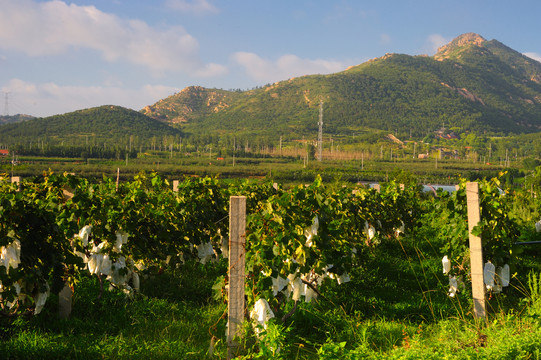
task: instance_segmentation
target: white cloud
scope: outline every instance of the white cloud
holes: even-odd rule
[[[37,116],[47,116],[69,112],[85,108],[110,104],[138,110],[157,101],[173,94],[180,89],[158,85],[145,85],[138,88],[128,88],[117,86],[62,86],[52,82],[48,83],[32,83],[17,79],[12,79],[6,85],[2,87],[2,91],[9,91],[12,98],[17,99],[17,112]]]
[[[118,62],[122,61],[144,66],[154,72],[175,71],[190,73],[201,72],[207,75],[225,74],[225,67],[217,64],[204,64],[199,57],[199,45],[196,39],[179,26],[163,29],[153,28],[143,21],[122,19],[113,14],[103,12],[93,6],[80,6],[73,4],[68,5],[63,1],[56,0],[38,3],[33,0],[0,0],[1,9],[0,16],[0,49],[15,50],[31,56],[61,55],[73,49],[81,48],[95,50],[108,62]]]
[[[537,53],[531,52],[527,52],[522,55],[524,55],[539,62],[541,62],[541,55]]]
[[[195,76],[209,78],[211,77],[223,75],[228,73],[228,69],[224,66],[218,64],[210,63],[198,68],[194,73]]]
[[[214,6],[207,0],[166,0],[165,5],[169,8],[183,12],[189,13],[193,13],[197,15],[211,14],[215,14],[219,12],[219,9]]]
[[[450,39],[446,38],[439,34],[433,34],[427,37],[425,49],[429,54],[434,54],[437,52],[438,48],[450,42],[453,39]]]
[[[383,44],[389,44],[391,42],[391,38],[390,35],[383,33],[380,36],[380,42]]]
[[[232,57],[233,61],[244,67],[248,75],[255,80],[268,83],[287,79],[293,77],[312,74],[326,74],[345,70],[346,65],[337,61],[331,61],[319,59],[314,60],[298,58],[298,56],[288,54],[282,56],[275,61],[266,60],[253,53],[245,52],[237,52]]]

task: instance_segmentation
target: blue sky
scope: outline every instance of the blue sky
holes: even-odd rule
[[[340,71],[386,53],[424,54],[433,55],[438,47],[467,32],[476,32],[488,40],[495,39],[541,62],[541,0],[446,1],[382,0],[374,1],[352,0],[271,0],[46,0],[0,0],[0,114],[22,113],[37,116],[47,116],[105,104],[119,105],[138,110],[192,85],[230,89],[247,89],[307,74],[326,74]]]

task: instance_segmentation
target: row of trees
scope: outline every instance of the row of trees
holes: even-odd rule
[[[220,157],[290,156],[313,159],[314,147],[318,144],[312,139],[301,139],[297,141],[268,141],[261,137],[235,136],[231,135],[223,136],[201,135],[184,139],[180,137],[165,136],[161,138],[154,137],[144,142],[126,139],[115,144],[87,145],[63,144],[53,144],[42,142],[6,146],[11,152],[17,155],[53,157],[78,158],[85,160],[89,158],[114,159],[136,158],[138,153],[153,152],[161,152],[178,154],[197,153]],[[527,158],[538,159],[541,153],[541,140],[529,135],[501,138],[492,138],[470,134],[452,139],[443,139],[432,136],[419,141],[407,141],[402,144],[393,143],[381,133],[373,138],[367,135],[334,138],[331,136],[325,136],[323,145],[324,159],[336,158],[335,154],[352,153],[349,158],[390,160],[418,158],[420,154],[428,154],[430,158],[463,160],[504,165],[508,167],[512,161],[517,162]]]
[[[16,155],[28,156],[70,158],[80,158],[85,161],[89,158],[108,159],[125,159],[126,157],[133,158],[137,157],[138,152],[135,150],[129,150],[123,147],[113,146],[108,147],[106,146],[57,146],[48,145],[41,148],[27,148],[23,146],[14,146],[9,149]]]

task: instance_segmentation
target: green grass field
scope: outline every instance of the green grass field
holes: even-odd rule
[[[448,297],[446,277],[441,273],[441,257],[434,249],[429,229],[424,228],[398,240],[385,241],[365,253],[363,264],[351,271],[352,282],[328,287],[315,302],[300,303],[293,315],[284,322],[277,318],[259,338],[254,335],[251,325],[247,324],[238,357],[248,359],[262,358],[311,359],[538,359],[541,351],[541,285],[540,246],[531,245],[525,248],[519,264],[514,264],[512,286],[503,293],[488,299],[488,316],[486,322],[474,319],[471,309],[471,293],[467,289],[454,298]],[[223,298],[213,296],[212,286],[217,277],[226,273],[227,263],[223,260],[210,264],[188,263],[177,269],[168,268],[162,273],[151,274],[142,280],[141,292],[132,299],[117,291],[105,291],[100,300],[97,277],[86,278],[76,285],[73,301],[73,311],[69,319],[60,319],[56,313],[57,301],[53,295],[42,314],[28,318],[2,318],[0,350],[1,359],[188,359],[226,358],[226,305]]]

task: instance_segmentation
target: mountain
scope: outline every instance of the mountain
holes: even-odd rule
[[[115,147],[129,143],[135,146],[135,141],[139,142],[153,138],[172,137],[176,138],[181,135],[181,131],[136,111],[117,106],[107,105],[43,118],[35,118],[22,122],[0,125],[0,143],[7,145],[14,143],[21,144],[46,140],[49,144],[82,145],[97,144]]]
[[[148,116],[167,123],[176,124],[180,124],[194,120],[200,120],[210,115],[218,112],[229,106],[229,104],[241,98],[246,96],[246,93],[228,91],[217,89],[208,89],[198,86],[191,86],[174,95],[164,99],[160,100],[154,105],[145,107],[142,112]]]
[[[413,56],[401,54],[388,54],[337,73],[326,75],[310,75],[294,78],[248,91],[229,91],[196,87],[189,87],[176,94],[143,109],[142,113],[164,122],[174,124],[189,133],[200,134],[232,132],[236,134],[257,135],[273,138],[284,136],[294,138],[305,135],[313,136],[317,129],[320,99],[323,101],[325,134],[348,135],[381,129],[402,136],[423,136],[444,126],[460,132],[509,133],[528,133],[541,131],[541,63],[527,57],[495,40],[488,41],[479,35],[468,33],[460,36],[438,50],[434,56]]]

